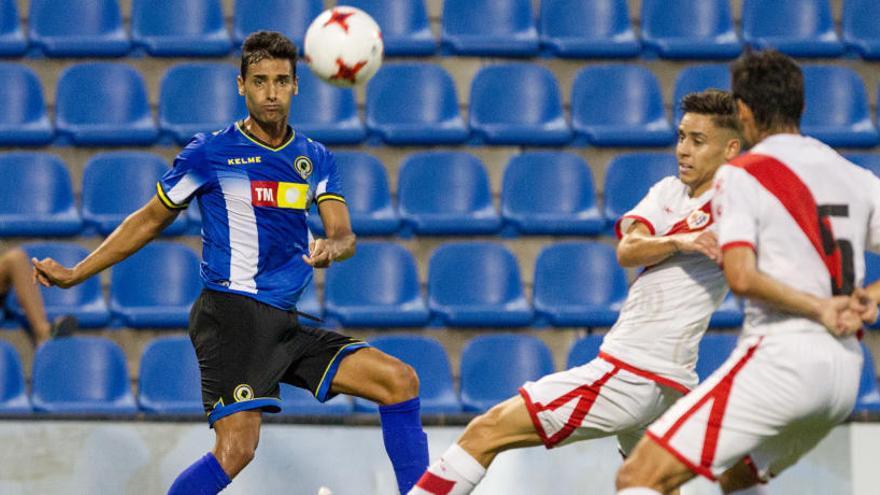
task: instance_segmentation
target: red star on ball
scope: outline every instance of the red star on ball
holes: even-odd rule
[[[349,26],[347,23],[347,18],[353,15],[355,13],[353,12],[344,13],[335,9],[331,13],[331,18],[324,23],[323,27],[333,24],[338,24],[347,34],[349,30]]]
[[[330,77],[331,80],[346,80],[355,85],[357,73],[368,63],[365,61],[358,61],[353,67],[346,65],[342,59],[337,58],[336,62],[338,69],[336,74]]]

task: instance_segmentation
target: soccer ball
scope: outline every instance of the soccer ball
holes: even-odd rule
[[[381,65],[384,49],[380,27],[371,16],[359,9],[347,6],[340,6],[324,11],[311,23],[305,35],[304,48],[304,58],[313,73],[326,82],[342,87],[350,87],[364,84],[374,75]]]

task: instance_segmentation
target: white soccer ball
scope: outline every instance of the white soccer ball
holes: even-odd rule
[[[350,87],[364,84],[374,75],[381,65],[384,51],[381,31],[374,19],[362,10],[347,6],[340,6],[322,12],[310,25],[305,35],[304,48],[305,60],[313,73],[326,82],[342,87]]]

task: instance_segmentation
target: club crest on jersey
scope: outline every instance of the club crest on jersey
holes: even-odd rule
[[[710,222],[711,218],[710,214],[702,210],[694,210],[687,218],[687,224],[690,230],[698,230],[706,226]]]
[[[310,159],[306,156],[300,155],[294,160],[293,167],[300,177],[305,180],[310,176],[313,171],[313,165]]]

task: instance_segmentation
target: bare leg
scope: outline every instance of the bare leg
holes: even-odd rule
[[[418,396],[419,385],[418,378],[413,368],[397,359],[373,348],[365,348],[351,354],[343,359],[331,384],[331,391],[335,393],[342,393],[361,397],[375,402],[381,405],[388,405],[403,402]]]
[[[261,419],[261,413],[258,409],[234,413],[221,419],[214,423],[214,428],[216,437],[215,446],[212,452],[231,480],[252,461],[259,442]]]
[[[24,251],[16,247],[0,255],[0,281],[2,281],[2,288],[7,291],[10,286],[16,291],[16,295],[26,317],[30,331],[30,335],[35,345],[39,345],[50,338],[51,326],[47,319],[42,297],[38,287],[33,281],[32,268]]]
[[[683,484],[695,476],[691,470],[670,453],[648,437],[644,437],[639,443],[633,453],[625,462],[619,471],[617,477],[617,490],[640,487],[649,488],[664,494],[670,494]]]
[[[524,401],[521,396],[515,396],[495,406],[484,414],[477,417],[469,423],[465,431],[457,442],[462,448],[470,454],[484,467],[488,467],[499,453],[507,450],[542,445],[542,440],[535,430]]]
[[[749,463],[745,458],[723,473],[718,480],[724,494],[745,493],[752,493],[756,494],[763,493],[767,493],[762,483],[754,466]]]

